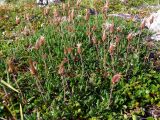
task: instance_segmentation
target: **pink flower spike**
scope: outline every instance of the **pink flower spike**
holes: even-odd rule
[[[112,78],[112,84],[113,84],[117,83],[121,78],[123,76],[119,73],[117,74],[115,74]]]
[[[109,48],[109,52],[111,56],[112,55],[114,54],[115,46],[116,48],[115,44],[111,44]]]
[[[78,43],[77,46],[77,50],[78,54],[81,54],[81,49],[82,43]]]

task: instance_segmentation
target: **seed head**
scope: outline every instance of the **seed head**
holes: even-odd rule
[[[105,23],[104,23],[102,27],[103,27],[103,29],[107,30],[111,30],[110,29],[112,25],[111,23],[107,22]]]
[[[23,31],[22,32],[23,35],[28,36],[29,36],[30,32],[30,30],[25,26]]]
[[[119,43],[120,39],[119,35],[118,37],[117,35],[115,40],[116,42],[117,45]]]
[[[121,27],[117,27],[117,32],[122,32],[122,31]]]
[[[67,30],[70,32],[74,32],[74,28],[71,26],[67,26]]]
[[[64,48],[64,55],[67,55],[67,50],[68,49]]]
[[[106,31],[105,30],[103,32],[102,39],[103,43],[106,39],[108,37],[106,35]]]
[[[92,34],[89,29],[86,31],[86,34],[89,38]]]
[[[54,17],[54,18],[59,17],[59,13],[56,8],[53,13]]]
[[[74,9],[73,9],[70,11],[69,9],[68,14],[68,22],[69,22],[73,21],[74,17]]]
[[[65,72],[65,68],[64,64],[69,61],[68,60],[67,58],[64,58],[58,67],[59,67],[58,72],[59,75],[63,76]]]
[[[97,40],[95,36],[93,36],[92,39],[93,44],[97,44]]]
[[[50,9],[51,8],[47,7],[45,8],[43,13],[45,14],[43,15],[48,15],[50,10]]]
[[[75,19],[74,18],[74,7],[71,12],[71,20]]]
[[[116,46],[113,44],[111,44],[109,48],[109,52],[112,57],[114,53],[114,51]]]
[[[95,25],[92,26],[92,31],[95,31],[97,29]]]
[[[17,15],[16,17],[16,24],[18,25],[20,23],[20,19]]]
[[[110,33],[113,33],[114,31],[114,23],[112,23],[109,28]]]
[[[67,47],[67,53],[70,54],[71,54],[71,53],[73,49],[74,48],[69,47],[68,49]]]
[[[46,54],[42,54],[42,58],[45,59],[49,56]]]
[[[119,73],[117,74],[115,74],[112,78],[112,84],[113,84],[117,83],[121,78],[123,76]]]
[[[90,17],[90,13],[88,9],[86,9],[86,11],[85,20],[88,21]]]
[[[60,65],[58,71],[59,76],[60,75],[64,75],[65,71],[65,67],[62,65]]]
[[[106,0],[106,2],[103,8],[102,9],[103,14],[104,13],[108,11],[109,7],[109,2],[110,1]]]
[[[62,17],[55,17],[53,20],[55,25],[57,25],[55,26],[59,25],[62,19]]]
[[[34,47],[37,51],[41,46],[45,44],[45,40],[44,36],[41,36],[37,41]]]
[[[62,3],[62,8],[64,12],[66,9],[66,4],[64,3]]]
[[[155,43],[152,41],[148,41],[150,42],[146,42],[146,43],[147,48],[151,48],[150,49],[154,47],[155,47]]]
[[[10,58],[7,62],[8,68],[8,72],[11,73],[15,73],[16,71],[16,67],[15,67],[13,62]]]
[[[77,0],[77,4],[76,2],[77,7],[79,7],[81,2],[81,0]]]
[[[69,0],[67,4],[68,10],[70,9],[70,2]]]
[[[28,13],[27,14],[26,13],[24,17],[28,22],[30,19],[30,14]]]
[[[107,7],[109,7],[109,0],[106,0],[105,5]]]
[[[29,59],[29,69],[31,74],[33,75],[37,75],[37,71],[35,66],[36,62],[33,62],[32,59]]]
[[[80,54],[81,54],[81,49],[82,43],[78,43],[77,46],[77,53]]]
[[[63,59],[63,64],[67,63],[69,61],[66,57],[64,58]]]
[[[127,37],[128,42],[130,42],[133,38],[133,33],[129,33]]]

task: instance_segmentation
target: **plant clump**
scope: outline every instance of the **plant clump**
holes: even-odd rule
[[[107,15],[113,8],[113,2],[108,0],[104,2],[94,1],[91,8],[84,6],[85,1],[78,0],[73,2],[69,1],[56,5],[38,8],[33,4],[26,4],[27,12],[24,6],[16,8],[7,12],[2,14],[2,23],[0,20],[0,31],[2,32],[0,48],[0,115],[0,119],[39,119],[75,119],[133,119],[158,119],[158,110],[160,106],[160,95],[159,91],[160,75],[158,71],[160,67],[159,50],[157,45],[151,41],[144,41],[145,37],[150,35],[149,31],[145,29],[145,22],[135,22],[109,16]],[[100,4],[99,11],[96,7],[96,3]],[[20,11],[17,15],[16,9]],[[94,9],[96,14],[92,14]],[[131,4],[130,2],[125,4]]]

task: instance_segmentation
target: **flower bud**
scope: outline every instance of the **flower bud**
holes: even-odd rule
[[[95,36],[93,36],[92,39],[93,44],[96,44],[97,42],[97,40]]]
[[[80,43],[78,43],[77,46],[77,53],[80,54],[81,54],[81,48],[82,44]]]
[[[119,43],[120,39],[119,35],[118,37],[117,35],[115,40],[116,42],[117,45]]]
[[[41,36],[37,41],[34,47],[37,51],[44,43],[45,45],[45,40],[44,36]]]
[[[59,15],[59,13],[56,8],[54,12],[53,11],[54,18],[58,17]]]
[[[109,48],[109,52],[111,56],[113,56],[115,48],[115,45],[113,44],[111,44]]]
[[[103,32],[102,39],[103,43],[105,41],[107,37],[106,34],[105,29]]]
[[[64,12],[66,9],[66,4],[64,3],[62,3],[62,8]]]
[[[17,15],[16,17],[16,24],[18,25],[20,23],[20,19]]]
[[[112,23],[109,28],[110,33],[113,33],[114,31],[114,23]]]
[[[37,73],[36,67],[35,66],[35,62],[33,62],[30,58],[29,61],[29,68],[30,72],[32,75],[36,75]]]
[[[70,47],[68,48],[67,49],[68,54],[72,54],[71,53],[73,49],[73,48]]]
[[[127,37],[128,42],[130,42],[133,38],[133,34],[131,33],[129,33]]]
[[[85,20],[88,21],[90,17],[90,14],[88,9],[86,9],[86,11]]]
[[[81,2],[81,0],[77,0],[77,4],[76,2],[77,7],[79,7]]]
[[[46,15],[50,14],[49,13],[50,8],[48,7],[47,6],[44,10],[43,14]]]
[[[16,71],[16,69],[12,60],[11,59],[7,61],[8,68],[8,72],[11,73],[15,73]]]
[[[119,74],[115,74],[112,78],[112,84],[115,84],[116,83],[121,79],[122,75],[118,73]]]

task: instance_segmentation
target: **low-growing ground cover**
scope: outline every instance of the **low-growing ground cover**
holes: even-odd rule
[[[135,22],[131,19],[127,20],[113,17],[107,17],[107,11],[112,13],[114,9],[113,0],[110,4],[101,1],[100,6],[97,7],[94,3],[90,5],[85,0],[81,3],[65,1],[67,3],[43,8],[38,7],[32,3],[22,4],[21,6],[11,5],[2,7],[0,27],[0,74],[0,119],[27,119],[31,120],[36,119],[109,119],[141,119],[145,118],[150,119],[158,119],[158,113],[160,105],[160,78],[159,69],[160,65],[158,44],[151,41],[146,41],[146,38],[151,34],[148,30],[144,28],[145,23]],[[90,6],[97,9],[98,13],[88,10]],[[135,2],[130,2],[128,6],[132,6]],[[139,1],[138,5],[142,4]]]

